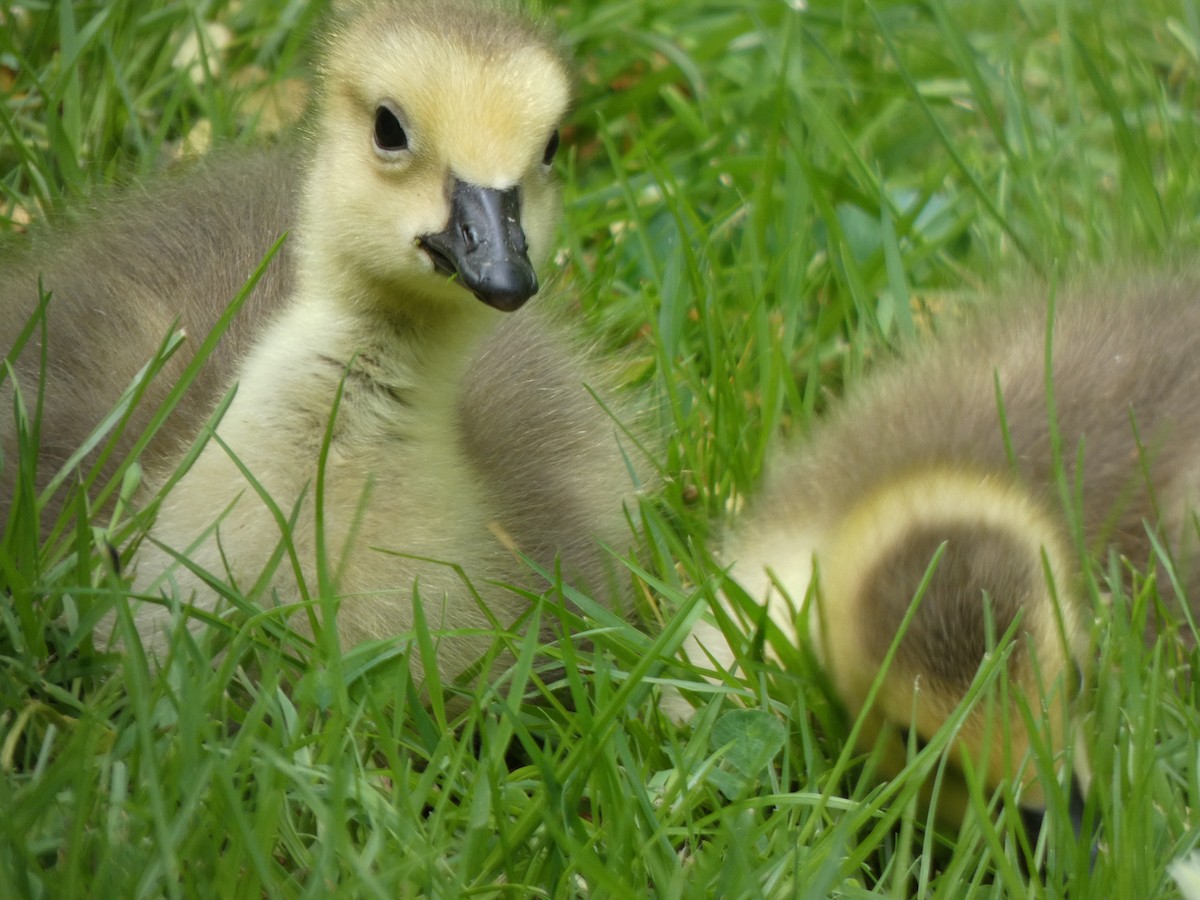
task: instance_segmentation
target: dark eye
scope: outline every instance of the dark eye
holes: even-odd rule
[[[396,152],[406,150],[408,146],[408,138],[403,126],[394,112],[386,106],[382,105],[376,109],[374,128],[374,140],[377,148],[386,152]]]
[[[543,158],[543,164],[548,166],[552,164],[560,145],[560,132],[556,129],[552,134],[545,148]]]

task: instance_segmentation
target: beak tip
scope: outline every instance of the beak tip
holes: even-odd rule
[[[539,287],[537,277],[530,266],[521,266],[511,265],[500,267],[479,280],[471,289],[476,297],[486,304],[504,312],[511,312],[518,309],[537,293]]]

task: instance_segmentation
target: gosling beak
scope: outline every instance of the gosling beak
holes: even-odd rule
[[[501,311],[512,311],[521,307],[538,289],[538,281],[528,256],[526,239],[520,224],[520,198],[517,186],[503,190],[479,187],[456,179],[452,191],[450,216],[446,228],[441,232],[420,237],[418,243],[432,259],[436,272],[455,278],[480,300]]]

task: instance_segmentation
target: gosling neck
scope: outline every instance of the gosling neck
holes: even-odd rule
[[[389,285],[345,277],[335,280],[318,271],[299,272],[297,317],[318,342],[319,354],[343,370],[353,370],[428,415],[437,416],[438,409],[452,416],[459,388],[480,343],[505,315],[485,305],[460,287],[427,276],[414,278],[411,284]]]

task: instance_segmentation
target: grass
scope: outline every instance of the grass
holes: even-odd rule
[[[1066,273],[1116,259],[1152,266],[1196,247],[1200,204],[1200,16],[1192,0],[1116,4],[1095,0],[868,2],[571,1],[552,7],[580,62],[579,97],[561,164],[567,187],[557,292],[634,388],[653,394],[667,441],[660,460],[666,484],[645,513],[643,550],[632,563],[647,588],[649,629],[634,628],[586,602],[579,620],[552,597],[537,600],[531,616],[592,639],[539,648],[529,632],[499,635],[516,662],[498,682],[469,688],[464,711],[420,701],[401,648],[368,647],[344,657],[290,640],[235,639],[213,665],[210,641],[181,635],[161,672],[135,651],[123,658],[97,653],[89,636],[100,607],[127,589],[90,530],[74,520],[56,554],[40,549],[30,526],[10,525],[0,549],[0,738],[0,896],[667,896],[1177,896],[1167,867],[1200,844],[1199,708],[1187,648],[1168,637],[1147,648],[1137,627],[1158,600],[1153,580],[1123,581],[1119,562],[1096,560],[1097,584],[1116,593],[1093,636],[1100,673],[1078,702],[1094,777],[1086,814],[1103,836],[1097,857],[1059,820],[1036,849],[1021,846],[1004,814],[975,810],[956,834],[932,828],[916,799],[925,776],[937,777],[948,731],[916,753],[904,777],[881,785],[846,739],[851,729],[805,652],[783,648],[786,672],[751,663],[749,680],[712,690],[690,728],[668,723],[654,705],[661,680],[692,685],[688,671],[663,664],[717,583],[707,550],[753,493],[776,439],[803,433],[872,360],[960,300],[1014,272]],[[306,38],[323,4],[71,2],[0,4],[0,205],[19,230],[27,217],[62,216],[108,184],[146,176],[187,146],[259,139],[273,128],[269,98],[288,99],[306,76]],[[210,45],[195,69],[173,63],[186,36],[215,21],[230,29],[229,47]],[[555,659],[557,692],[544,683],[543,649]],[[430,635],[418,632],[412,652],[428,652]]]

